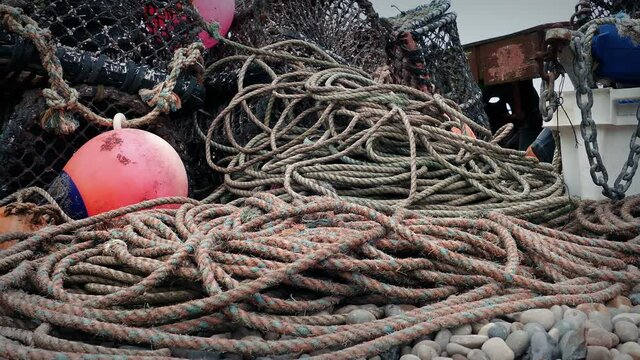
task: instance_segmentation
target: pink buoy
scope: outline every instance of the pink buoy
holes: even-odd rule
[[[235,0],[192,0],[192,3],[205,21],[209,23],[216,22],[220,25],[220,35],[224,37],[227,35],[233,21],[235,12]],[[199,34],[199,37],[203,42],[206,48],[211,48],[217,45],[219,42],[204,31]]]
[[[125,116],[118,114],[114,120],[114,130],[106,132],[92,139],[81,147],[72,157],[64,167],[63,172],[49,190],[63,208],[74,218],[81,218],[94,215],[152,199],[175,196],[186,197],[188,193],[188,182],[186,170],[178,154],[169,143],[152,133],[136,129],[120,128],[118,124]]]

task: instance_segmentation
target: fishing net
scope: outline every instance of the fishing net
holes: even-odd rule
[[[435,91],[460,104],[466,115],[482,126],[489,128],[488,118],[484,110],[481,91],[473,77],[464,51],[461,45],[456,22],[457,15],[448,11],[450,7],[450,0],[436,0],[428,4],[417,8],[390,19],[394,29],[392,41],[389,51],[391,60],[391,70],[395,82],[410,85],[426,91]]]
[[[594,19],[603,18],[614,16],[619,13],[623,12],[629,15],[633,18],[640,18],[640,3],[636,1],[618,0],[579,0],[575,8],[576,12],[571,19],[575,26],[579,27]]]
[[[129,118],[146,114],[151,110],[136,93],[143,88],[150,88],[165,80],[168,71],[167,67],[176,50],[197,40],[195,8],[182,1],[130,0],[98,1],[53,0],[28,2],[4,1],[0,3],[21,6],[25,14],[35,20],[41,28],[48,28],[64,70],[64,79],[78,89],[80,103],[86,105],[99,116],[110,118],[121,111]],[[4,165],[0,170],[0,198],[29,186],[47,187],[76,150],[90,139],[107,128],[94,126],[75,113],[71,115],[80,125],[72,134],[61,135],[50,129],[43,129],[42,115],[48,110],[40,90],[47,86],[47,73],[43,70],[38,53],[32,43],[0,26],[0,81],[3,91],[0,101],[0,159]],[[190,110],[171,114],[144,128],[162,137],[176,148],[186,165],[191,183],[191,196],[202,196],[211,190],[212,172],[202,172],[206,165],[200,149],[203,145],[196,134]],[[181,79],[179,86],[184,104],[197,81]]]

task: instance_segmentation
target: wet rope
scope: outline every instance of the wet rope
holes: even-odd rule
[[[107,342],[143,346],[136,356],[176,356],[175,348],[235,353],[251,357],[309,353],[327,348],[334,353],[312,357],[319,359],[352,359],[376,355],[446,327],[458,326],[532,308],[606,301],[626,292],[639,281],[640,245],[582,237],[543,227],[494,212],[481,219],[433,218],[400,211],[392,216],[361,205],[327,197],[307,197],[288,204],[272,194],[256,194],[237,206],[201,203],[186,199],[160,199],[82,220],[49,227],[26,237],[0,255],[0,357],[49,358],[60,356],[71,359],[94,353],[110,359],[128,353],[102,344]],[[326,311],[348,302],[417,305],[416,309],[397,316],[382,318],[359,324],[348,324],[346,314],[326,315]],[[278,335],[273,341],[254,338],[239,339],[211,336],[240,327]],[[67,329],[74,329],[92,342],[62,337]],[[182,204],[178,210],[142,210],[168,203]]]
[[[34,20],[24,14],[22,9],[0,4],[0,17],[4,28],[32,42],[38,51],[41,58],[43,68],[46,70],[51,87],[42,91],[49,108],[43,116],[43,127],[59,134],[72,134],[80,125],[71,113],[79,114],[88,121],[98,126],[107,127],[112,126],[112,120],[98,115],[87,106],[79,102],[78,92],[67,84],[63,76],[63,71],[60,61],[55,54],[56,47],[49,30],[40,28]],[[202,71],[204,61],[201,57],[205,47],[199,41],[187,47],[178,49],[168,67],[170,72],[166,80],[152,89],[142,89],[138,95],[154,109],[142,117],[128,120],[123,123],[123,127],[141,127],[154,123],[161,115],[181,109],[181,102],[179,96],[173,92],[179,77],[182,72],[189,68],[193,68],[197,71]]]
[[[523,152],[501,148],[498,143],[512,129],[503,127],[489,142],[451,131],[468,127],[482,137],[492,137],[489,132],[465,116],[456,104],[438,95],[431,95],[406,86],[376,83],[360,70],[336,64],[320,49],[301,41],[287,41],[259,49],[253,49],[222,39],[225,46],[237,47],[241,54],[221,60],[206,70],[209,76],[232,64],[237,67],[238,94],[200,133],[206,142],[207,162],[214,171],[225,174],[224,185],[208,200],[227,201],[261,192],[273,193],[288,201],[306,196],[319,195],[339,198],[385,211],[401,208],[413,210],[429,216],[475,216],[493,210],[530,219],[552,217],[572,209],[571,200],[563,194],[563,182],[553,166],[525,157]],[[256,71],[262,71],[265,80],[256,84],[249,83],[249,76],[255,77]],[[254,132],[248,140],[237,135],[238,128]]]

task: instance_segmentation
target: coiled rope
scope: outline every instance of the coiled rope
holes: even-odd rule
[[[224,45],[237,46],[241,54],[220,61],[209,68],[206,74],[211,75],[224,66],[238,65],[238,94],[210,123],[205,135],[207,160],[213,171],[225,174],[224,185],[209,199],[225,201],[262,192],[274,193],[287,201],[310,195],[320,195],[343,199],[384,211],[402,208],[413,210],[429,216],[474,216],[494,210],[524,218],[539,220],[567,212],[573,205],[563,194],[563,181],[552,165],[526,158],[522,152],[502,148],[497,144],[511,129],[503,127],[490,142],[455,133],[451,129],[470,127],[482,137],[491,137],[489,132],[463,115],[456,104],[438,95],[430,95],[406,86],[376,83],[362,71],[337,64],[320,49],[301,41],[287,41],[259,49],[252,49],[223,39]],[[233,128],[252,128],[256,134],[247,141],[236,137]],[[250,85],[247,77],[250,70],[255,78],[255,71],[262,71],[265,81]]]
[[[20,242],[0,254],[0,357],[49,358],[60,355],[73,360],[92,353],[106,359],[124,355],[140,358],[175,355],[178,348],[233,353],[251,357],[285,354],[299,355],[327,348],[333,353],[312,357],[319,359],[352,359],[375,355],[438,330],[532,308],[606,301],[625,292],[639,282],[640,245],[582,237],[554,230],[494,212],[481,219],[433,218],[400,211],[389,215],[364,206],[329,197],[307,197],[287,203],[270,194],[258,194],[235,205],[208,204],[179,198],[150,201],[83,220],[69,222],[20,238]],[[414,304],[420,307],[402,314],[358,324],[346,324],[346,315],[321,313],[349,301],[376,304]],[[239,340],[213,336],[239,326],[279,335],[269,340],[253,337]],[[106,346],[104,342],[135,344],[149,349],[132,353]],[[143,210],[162,204],[181,204],[178,210]],[[70,328],[85,335],[73,340],[63,336]],[[16,239],[15,235],[0,237],[0,242]]]

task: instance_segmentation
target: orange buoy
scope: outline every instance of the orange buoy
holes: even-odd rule
[[[188,181],[185,167],[178,154],[171,145],[157,135],[138,129],[123,129],[120,125],[125,116],[119,113],[114,119],[114,130],[106,132],[92,139],[81,147],[72,157],[65,166],[62,173],[49,190],[66,212],[72,217],[77,219],[95,215],[147,200],[165,197],[188,195]]]

